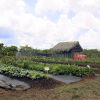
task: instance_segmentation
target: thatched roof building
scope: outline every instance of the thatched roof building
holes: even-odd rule
[[[55,53],[55,57],[60,58],[73,58],[73,54],[76,53],[80,53],[82,50],[83,52],[83,50],[78,41],[75,41],[71,42],[61,42],[56,45],[52,48],[52,52],[53,51],[57,52]],[[58,52],[60,53],[57,53]]]
[[[83,50],[78,41],[74,41],[70,42],[61,42],[54,46],[52,49],[54,51],[67,52],[79,52],[83,51]]]

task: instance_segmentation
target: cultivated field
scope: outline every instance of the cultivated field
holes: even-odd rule
[[[44,74],[44,78],[42,74],[42,78],[38,76],[34,77],[37,79],[31,79],[32,76],[28,77],[25,76],[30,75],[29,73],[24,73],[26,74],[21,76],[23,77],[17,77],[17,75],[12,73],[5,73],[5,71],[2,65],[2,74],[4,74],[10,77],[13,77],[17,79],[25,82],[29,84],[32,88],[29,89],[24,91],[17,91],[6,89],[0,88],[0,100],[100,100],[100,77],[94,76],[94,72],[96,72],[100,73],[100,70],[98,69],[90,69],[90,73],[89,75],[89,70],[86,66],[81,68],[76,66],[77,65],[73,65],[75,71],[76,68],[76,71],[73,73],[73,70],[70,69],[71,66],[69,65],[68,67],[66,64],[68,71],[69,69],[71,73],[67,73],[69,74],[76,75],[76,76],[80,74],[77,74],[77,71],[81,74],[82,79],[83,80],[75,83],[73,83],[67,84],[59,81],[53,80],[55,79],[49,78],[48,81],[45,77],[45,75]],[[44,64],[39,62],[35,63],[35,64],[31,62],[26,61],[26,60],[22,58],[24,57],[20,58],[16,58],[16,57],[12,59],[12,57],[6,57],[1,60],[2,63],[6,63],[7,66],[14,65],[19,68],[23,68],[29,70],[41,70],[44,72],[43,68],[48,65],[49,67],[49,64],[45,63]],[[61,67],[60,63],[59,65],[52,64],[54,67],[50,67],[52,71],[51,72],[51,73],[58,74],[65,74],[65,72],[67,72],[62,70],[62,73],[60,73],[61,71],[60,67],[64,68],[62,67],[64,66],[65,68],[65,65],[63,65]],[[25,59],[29,59],[32,61],[33,57],[32,59],[28,58]],[[59,66],[59,69],[58,67],[54,68],[56,66]],[[4,67],[8,70],[8,67]],[[29,62],[30,64],[31,65],[29,68]],[[95,68],[97,67],[96,65]],[[18,75],[20,76],[19,73]],[[39,61],[39,58],[38,59]]]

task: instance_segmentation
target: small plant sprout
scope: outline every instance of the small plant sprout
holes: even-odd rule
[[[47,72],[47,81],[49,76],[48,73],[49,67],[45,67],[45,69]]]
[[[90,66],[88,64],[87,66],[89,69],[89,75],[90,73]]]

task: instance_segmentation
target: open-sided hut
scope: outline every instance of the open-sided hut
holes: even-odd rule
[[[21,51],[23,52],[17,52],[16,55],[17,57],[28,56],[28,57],[33,56],[41,56],[52,57],[53,55],[53,53],[41,53],[29,52],[25,52]]]
[[[16,55],[17,57],[28,56],[32,56],[31,52],[17,52]]]
[[[52,49],[54,52],[58,52],[60,53],[55,53],[55,57],[60,58],[58,57],[63,58],[73,58],[73,54],[75,53],[79,53],[83,51],[83,50],[78,41],[73,41],[71,42],[61,42],[54,46]]]

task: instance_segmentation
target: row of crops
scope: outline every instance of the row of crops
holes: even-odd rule
[[[75,65],[71,65],[67,64],[69,65],[59,64],[50,64],[39,62],[35,62],[30,59],[29,61],[29,59],[25,60],[19,60],[21,59],[17,60],[14,60],[17,58],[11,58],[11,56],[9,60],[9,58],[4,58],[0,61],[3,63],[11,65],[11,64],[14,65],[18,66],[22,68],[24,68],[40,71],[45,71],[44,67],[49,67],[50,71],[49,69],[49,73],[51,73],[55,75],[63,74],[64,75],[70,75],[83,76],[89,74],[89,68],[85,67],[80,67]],[[92,75],[96,74],[94,73],[94,69],[92,68],[90,68],[90,74],[94,74]]]
[[[84,60],[79,59],[75,59],[65,58],[54,58],[42,56],[34,56],[30,57],[21,57],[23,60],[24,58],[31,59],[38,59],[46,61],[50,61],[55,62],[55,61],[64,62],[74,62],[87,63],[100,63],[100,58],[96,59],[98,58],[94,58],[88,59],[90,58],[86,59],[82,59]]]
[[[73,63],[77,62],[82,63],[100,63],[100,58],[94,58],[88,59],[90,58],[86,59],[82,59],[84,60],[79,59],[75,59],[65,58],[55,58],[51,57],[39,56],[34,56],[30,57],[25,56],[18,58],[21,59],[36,59],[46,61],[58,62],[56,61],[61,62],[68,62]],[[8,56],[3,57],[6,58],[4,57],[9,58],[13,58],[10,56],[6,57]],[[19,57],[14,57],[14,59],[15,59]]]
[[[15,67],[12,65],[8,65],[0,63],[0,73],[11,74],[12,76],[21,77],[26,77],[32,79],[32,80],[40,78],[46,78],[46,74],[43,74],[43,72],[37,72],[34,70],[25,69],[17,67]]]

